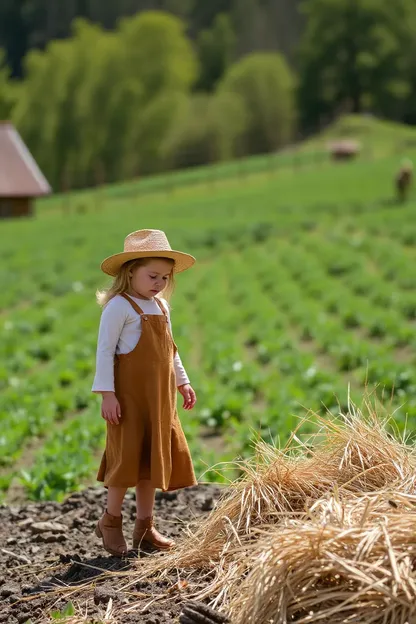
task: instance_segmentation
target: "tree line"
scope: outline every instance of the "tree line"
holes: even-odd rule
[[[217,16],[226,13],[236,34],[235,49],[237,55],[265,49],[269,51],[277,50],[287,55],[291,54],[298,41],[303,18],[297,9],[301,0],[116,0],[23,0],[3,0],[0,4],[0,46],[6,50],[7,60],[13,76],[21,78],[24,74],[24,57],[31,48],[44,49],[50,40],[65,38],[71,35],[71,24],[74,19],[81,17],[99,25],[108,30],[114,30],[120,17],[131,16],[144,11],[164,11],[182,19],[186,24],[186,33],[198,46],[200,37],[204,38],[204,32],[211,29]]]
[[[31,49],[25,57],[23,80],[14,80],[5,53],[0,60],[0,117],[12,119],[55,190],[75,188],[110,182],[181,167],[203,164],[245,155],[274,151],[296,139],[302,133],[314,131],[343,111],[366,112],[412,123],[416,122],[416,0],[395,0],[394,4],[379,0],[306,0],[303,5],[304,30],[293,59],[273,50],[260,50],[247,53],[238,50],[241,32],[228,11],[213,14],[209,27],[201,29],[196,39],[189,35],[189,23],[171,11],[143,11],[119,21],[112,31],[83,18],[74,19],[69,37],[52,41],[43,49]],[[260,1],[240,0],[246,12]],[[175,9],[185,8],[186,3],[178,0]]]

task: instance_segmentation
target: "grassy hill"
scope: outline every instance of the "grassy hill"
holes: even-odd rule
[[[353,139],[359,141],[364,152],[370,152],[371,156],[380,158],[394,154],[399,154],[416,148],[416,129],[402,124],[389,121],[383,121],[369,115],[344,115],[319,135],[304,143],[301,147],[303,152],[314,151],[321,149],[329,142],[341,139]]]
[[[338,403],[346,404],[349,386],[353,398],[359,402],[365,386],[374,387],[391,402],[399,422],[413,424],[416,413],[415,339],[416,317],[416,203],[413,197],[406,205],[397,205],[393,199],[393,176],[403,155],[416,156],[411,142],[402,150],[396,149],[396,130],[389,125],[371,121],[375,157],[340,166],[308,156],[278,155],[150,179],[62,197],[57,196],[40,203],[36,219],[0,222],[0,485],[4,497],[58,498],[82,483],[93,481],[104,434],[97,398],[90,393],[100,310],[94,300],[95,290],[107,283],[98,266],[103,257],[122,249],[124,235],[136,229],[148,227],[165,229],[173,246],[194,254],[199,261],[195,269],[179,277],[172,310],[176,342],[199,399],[194,412],[180,414],[195,460],[198,476],[203,480],[224,479],[208,467],[252,452],[251,438],[260,434],[268,440],[286,439],[306,410],[338,412]],[[400,129],[407,141],[413,131]]]

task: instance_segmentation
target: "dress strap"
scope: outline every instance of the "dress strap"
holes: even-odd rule
[[[160,299],[157,296],[154,298],[161,310],[164,316],[165,316],[166,322],[169,322],[169,320],[167,312],[165,306]]]
[[[135,301],[129,297],[126,293],[121,293],[121,296],[127,300],[131,305],[136,312],[141,316],[145,314],[144,313],[142,309],[137,305]]]

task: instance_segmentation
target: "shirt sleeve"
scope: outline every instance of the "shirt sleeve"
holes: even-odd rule
[[[178,387],[185,384],[189,384],[190,381],[181,360],[180,356],[177,351],[174,357],[174,367],[176,379],[176,384]],[[169,327],[173,338],[172,324],[171,326],[170,310],[169,305],[166,300],[162,299],[162,302],[168,314]]]
[[[96,356],[96,372],[92,388],[92,392],[111,391],[115,391],[114,380],[114,357],[119,339],[126,320],[126,312],[124,307],[117,299],[113,299],[104,307],[101,317],[99,329]]]

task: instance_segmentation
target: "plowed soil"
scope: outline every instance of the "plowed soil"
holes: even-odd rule
[[[0,506],[0,621],[13,624],[53,622],[52,612],[61,612],[70,601],[74,607],[76,615],[86,617],[87,622],[98,622],[111,613],[113,618],[106,621],[140,624],[165,624],[178,621],[181,605],[193,591],[191,585],[177,590],[178,575],[163,581],[139,582],[131,588],[131,597],[118,591],[109,571],[134,571],[140,564],[140,556],[132,551],[126,559],[118,559],[107,554],[94,533],[94,527],[105,506],[105,490],[101,488],[91,488],[70,495],[63,503],[48,502],[27,504],[14,507]],[[211,511],[222,491],[220,486],[200,485],[175,492],[157,493],[155,507],[155,519],[158,528],[169,537],[178,538],[188,523],[205,516]],[[135,515],[135,504],[132,493],[126,496],[123,511],[125,537],[130,545]],[[125,613],[130,605],[135,605],[131,612]],[[141,556],[153,556],[142,552]]]

